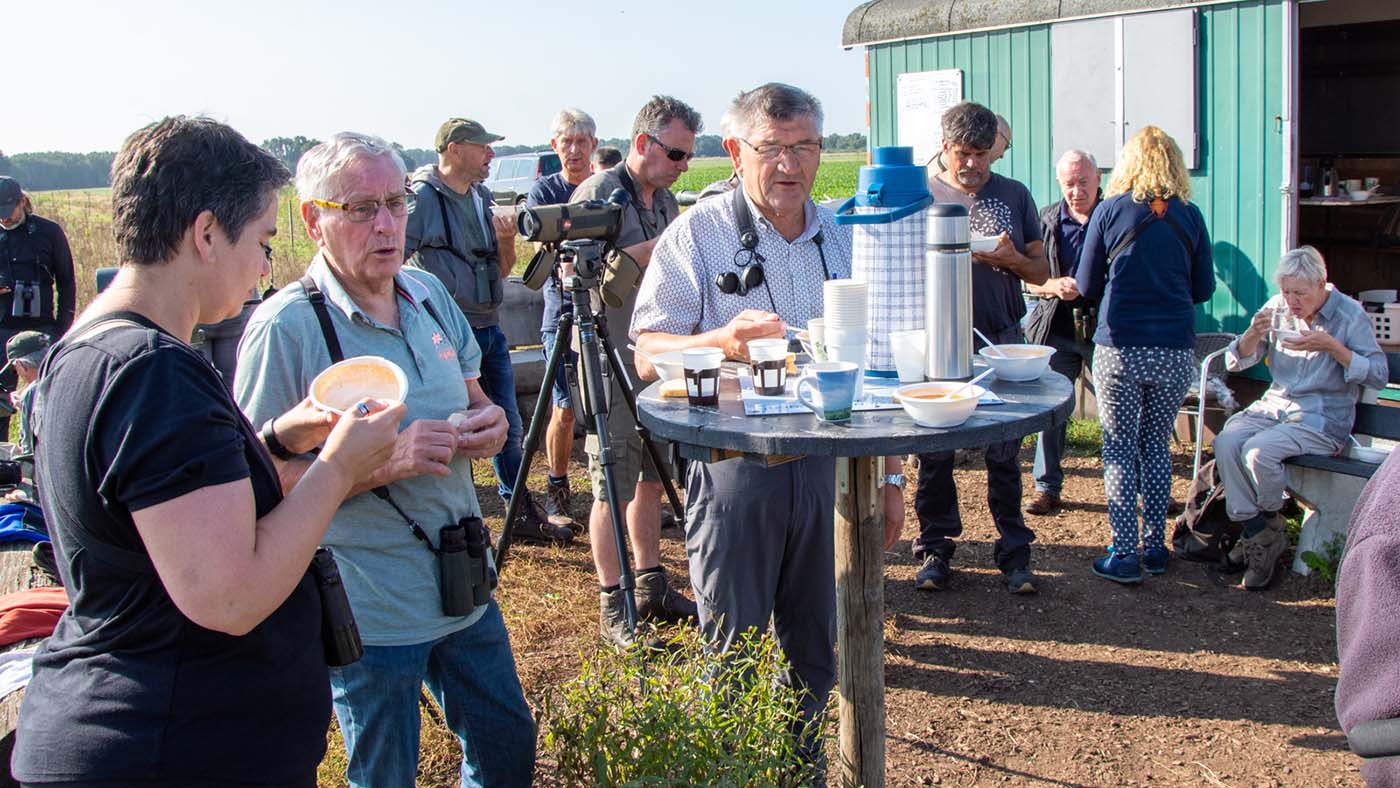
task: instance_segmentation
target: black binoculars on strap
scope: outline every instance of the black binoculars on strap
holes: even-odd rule
[[[456,617],[470,615],[477,607],[489,604],[491,591],[496,585],[496,575],[488,559],[488,536],[483,522],[477,517],[463,517],[455,524],[442,527],[437,552],[440,575],[439,587],[444,615]]]

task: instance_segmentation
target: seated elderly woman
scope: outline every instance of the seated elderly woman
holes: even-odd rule
[[[1216,467],[1225,489],[1230,520],[1243,523],[1243,538],[1231,558],[1247,563],[1243,587],[1256,590],[1267,587],[1288,541],[1279,516],[1286,479],[1283,461],[1302,454],[1335,454],[1343,450],[1354,421],[1356,403],[1362,387],[1383,388],[1388,376],[1387,360],[1376,342],[1369,319],[1359,303],[1328,285],[1325,261],[1313,247],[1306,246],[1287,252],[1277,265],[1276,277],[1280,291],[1255,314],[1248,329],[1226,350],[1227,369],[1240,372],[1266,359],[1273,382],[1262,398],[1230,419],[1214,442]]]

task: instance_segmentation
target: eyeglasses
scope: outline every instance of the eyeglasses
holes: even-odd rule
[[[348,219],[352,222],[360,223],[372,221],[377,217],[381,206],[387,209],[392,217],[402,217],[406,215],[408,207],[408,198],[406,194],[390,196],[382,200],[366,200],[347,204],[312,198],[311,203],[327,209],[344,211]]]
[[[1011,150],[1012,144],[1010,136],[999,131],[998,132],[998,139],[1005,140],[1004,152]]]
[[[693,157],[693,151],[687,151],[669,146],[650,133],[646,134],[649,140],[664,150],[667,159],[678,163],[689,159]]]
[[[756,145],[742,138],[738,139],[753,150],[763,160],[778,160],[785,151],[791,152],[800,159],[809,159],[820,155],[823,148],[823,142],[805,142],[788,145],[776,143],[765,143]]]

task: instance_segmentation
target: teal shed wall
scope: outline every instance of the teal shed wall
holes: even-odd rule
[[[1200,167],[1193,171],[1193,200],[1204,213],[1211,235],[1217,275],[1216,295],[1199,312],[1198,329],[1239,332],[1276,287],[1272,282],[1273,268],[1282,251],[1283,130],[1276,118],[1285,114],[1284,25],[1287,19],[1282,0],[1247,0],[1198,8],[1198,124],[1201,148]],[[1056,152],[1051,149],[1051,44],[1049,24],[993,31],[959,34],[869,46],[870,140],[875,146],[897,143],[896,86],[899,73],[962,68],[964,96],[1006,116],[1014,131],[1012,149],[993,169],[1026,184],[1040,206],[1061,197],[1053,177]]]

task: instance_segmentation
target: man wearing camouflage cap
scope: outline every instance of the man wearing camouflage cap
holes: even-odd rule
[[[494,203],[490,190],[483,185],[495,154],[490,144],[505,139],[486,130],[478,121],[453,117],[441,125],[434,140],[440,161],[418,168],[409,181],[414,198],[410,206],[404,254],[408,264],[433,273],[441,280],[470,323],[481,351],[480,384],[489,398],[506,412],[509,425],[507,442],[493,461],[500,496],[507,504],[522,461],[523,426],[517,403],[508,343],[499,323],[498,310],[503,298],[503,283],[516,261],[514,224],[510,217],[494,217],[491,210]],[[571,529],[550,523],[538,503],[527,492],[512,534],[516,539],[540,542],[568,543],[574,537]]]
[[[5,349],[8,360],[0,371],[0,375],[13,368],[18,379],[18,387],[11,395],[11,403],[19,415],[18,454],[29,454],[33,452],[33,395],[36,388],[32,385],[37,379],[39,367],[50,346],[49,336],[37,331],[20,331],[6,342]]]

